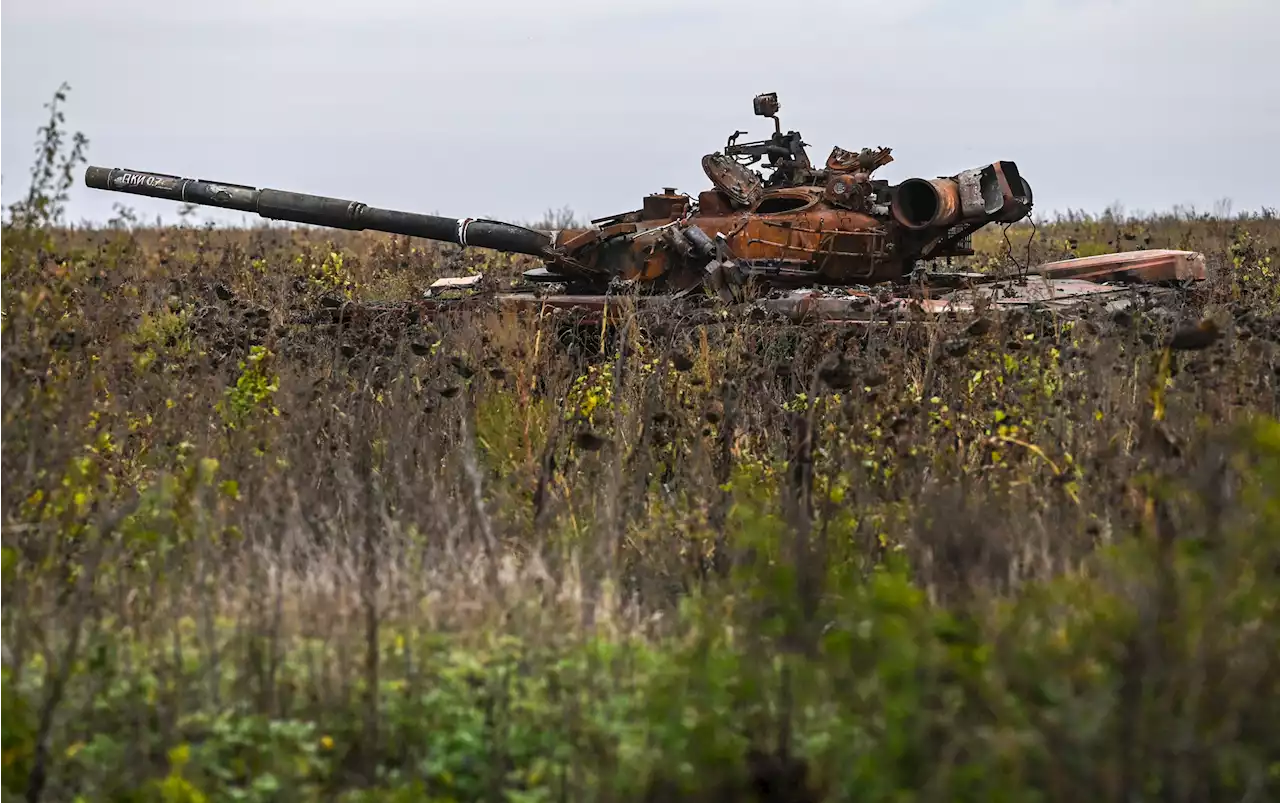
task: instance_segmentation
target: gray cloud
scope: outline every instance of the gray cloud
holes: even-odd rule
[[[400,0],[272,0],[223,0],[207,3],[154,0],[10,0],[3,9],[3,191],[6,204],[23,192],[42,105],[62,79],[72,83],[68,122],[91,137],[91,162],[343,196],[381,205],[452,214],[528,219],[565,204],[590,217],[637,207],[641,196],[669,184],[694,193],[707,185],[697,162],[737,127],[764,135],[768,124],[750,115],[751,95],[779,91],[784,125],[804,132],[816,160],[840,146],[891,145],[898,160],[884,169],[887,178],[950,173],[998,158],[1015,159],[1031,180],[1040,209],[1197,206],[1230,197],[1238,210],[1280,203],[1280,163],[1272,154],[1280,136],[1280,56],[1275,45],[1280,5],[1270,0],[1020,0],[962,3],[939,0],[779,3],[775,0],[619,3],[495,0],[435,4]],[[70,207],[73,218],[105,219],[123,201],[147,216],[174,214],[174,205],[77,188]]]

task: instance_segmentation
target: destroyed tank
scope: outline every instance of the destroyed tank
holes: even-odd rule
[[[735,131],[722,150],[704,156],[701,164],[712,186],[693,198],[670,187],[644,198],[640,209],[594,220],[585,228],[544,231],[492,220],[444,217],[384,209],[349,200],[125,169],[88,167],[85,182],[93,188],[254,213],[264,218],[352,230],[370,230],[535,256],[545,265],[524,274],[529,281],[566,283],[577,292],[603,292],[618,281],[636,285],[642,292],[679,293],[708,282],[714,286],[753,277],[766,286],[859,285],[907,280],[918,261],[970,254],[969,235],[989,222],[1012,223],[1030,214],[1031,189],[1013,161],[1000,161],[942,178],[910,178],[895,185],[872,177],[877,169],[894,160],[888,147],[851,152],[835,146],[822,167],[813,167],[799,131],[782,132],[775,92],[755,97],[754,113],[774,121],[773,135],[757,142],[737,142],[743,131]],[[767,176],[750,168],[763,161]]]
[[[855,152],[834,146],[822,168],[813,166],[799,131],[782,132],[776,92],[754,97],[754,113],[773,121],[773,133],[765,140],[738,142],[744,131],[734,131],[722,149],[703,156],[701,165],[712,186],[693,197],[669,187],[643,198],[639,209],[592,220],[587,227],[548,231],[485,219],[452,218],[378,208],[351,200],[124,169],[89,166],[84,179],[89,187],[259,214],[264,218],[350,230],[370,230],[538,257],[543,265],[522,274],[532,288],[542,283],[548,292],[507,292],[488,296],[502,306],[574,308],[592,318],[621,289],[646,304],[689,298],[700,289],[726,303],[749,302],[794,319],[878,320],[883,312],[911,304],[929,313],[958,312],[976,305],[1078,307],[1099,302],[1113,307],[1126,304],[1126,285],[1175,286],[1206,279],[1203,254],[1183,251],[1128,252],[1024,267],[1013,283],[988,274],[919,271],[922,262],[973,255],[971,235],[988,224],[1012,224],[1031,215],[1032,189],[1013,161],[997,161],[944,177],[907,179],[895,184],[874,177],[875,171],[894,160],[889,147],[865,148]],[[427,292],[428,298],[478,285],[481,276],[438,280]]]

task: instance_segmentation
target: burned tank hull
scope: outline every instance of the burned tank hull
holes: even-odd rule
[[[1015,277],[959,272],[923,276],[920,283],[895,286],[810,286],[723,298],[728,304],[704,295],[543,292],[502,292],[486,286],[483,275],[439,279],[426,290],[423,308],[432,310],[476,304],[537,314],[550,310],[568,314],[580,324],[596,326],[609,311],[627,305],[652,311],[684,312],[703,305],[757,320],[762,313],[795,323],[816,322],[849,325],[880,325],[891,322],[966,316],[981,311],[995,315],[1014,310],[1041,310],[1057,315],[1087,314],[1091,311],[1117,312],[1136,303],[1149,304],[1173,300],[1207,279],[1206,260],[1201,252],[1165,249],[1111,254],[1043,263]],[[328,317],[341,316],[343,311],[333,310]]]

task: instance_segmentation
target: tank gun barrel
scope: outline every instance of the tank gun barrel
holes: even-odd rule
[[[372,207],[360,202],[331,197],[217,182],[128,169],[91,166],[85,172],[85,185],[95,189],[135,194],[174,201],[255,213],[264,218],[350,230],[369,230],[542,257],[549,256],[552,240],[549,233],[498,221],[466,218],[458,219]]]

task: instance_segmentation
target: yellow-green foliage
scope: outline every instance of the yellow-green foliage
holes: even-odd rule
[[[279,386],[279,378],[270,372],[270,361],[274,355],[263,346],[252,346],[247,358],[239,363],[241,373],[237,378],[234,386],[226,391],[225,399],[219,402],[217,407],[228,427],[233,429],[242,426],[254,416],[261,414],[276,416],[280,413],[271,401]]]

